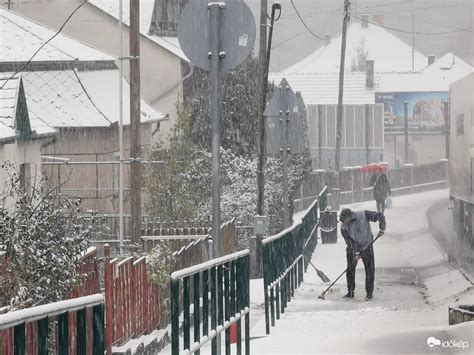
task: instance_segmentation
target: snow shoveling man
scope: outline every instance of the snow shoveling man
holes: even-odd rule
[[[341,226],[341,233],[347,245],[346,249],[347,269],[346,275],[348,292],[343,298],[353,298],[355,289],[355,270],[358,262],[361,258],[364,264],[366,278],[365,282],[366,292],[366,301],[371,300],[373,296],[375,273],[375,267],[373,243],[374,239],[371,228],[370,222],[378,222],[380,231],[377,236],[381,236],[385,233],[386,224],[385,217],[383,213],[365,210],[355,212],[345,207],[341,212],[340,216]]]

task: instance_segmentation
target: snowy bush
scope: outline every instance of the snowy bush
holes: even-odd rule
[[[169,321],[170,311],[170,277],[175,268],[176,261],[173,255],[174,250],[171,247],[170,243],[163,241],[159,241],[150,253],[147,260],[147,264],[151,280],[160,287],[160,316],[162,325],[166,326]]]
[[[41,181],[27,191],[21,186],[19,176],[11,163],[5,163],[0,167],[6,170],[9,177],[1,195],[0,218],[0,251],[4,254],[0,261],[0,307],[7,305],[17,307],[27,299],[32,299],[34,305],[47,303],[64,299],[67,293],[80,281],[81,277],[77,272],[81,263],[81,255],[87,248],[87,241],[93,231],[93,224],[86,219],[80,216],[80,201],[55,197],[55,189],[42,194],[39,188]]]
[[[185,100],[178,104],[178,120],[168,146],[157,146],[151,154],[153,160],[164,160],[165,164],[150,168],[147,174],[147,186],[148,192],[147,213],[162,221],[177,221],[189,219],[207,219],[211,214],[211,131],[209,74],[196,68],[192,78],[185,82]],[[221,218],[223,222],[236,218],[237,226],[252,226],[257,204],[257,156],[256,152],[257,114],[257,60],[251,57],[232,71],[222,76],[221,133]],[[282,170],[281,157],[267,157],[265,167],[265,213],[269,218],[269,234],[278,233],[282,228]],[[293,195],[310,166],[309,148],[302,154],[289,154],[289,189],[291,206]],[[248,238],[253,231],[249,230],[246,234],[238,233],[238,248],[248,247]],[[306,110],[301,96],[297,94],[300,116],[306,123]],[[270,83],[268,97],[275,87]]]

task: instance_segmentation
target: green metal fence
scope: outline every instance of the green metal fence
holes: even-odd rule
[[[172,331],[171,335],[172,355],[196,353],[200,355],[200,350],[207,342],[211,341],[211,351],[213,355],[217,354],[219,345],[217,339],[218,335],[225,332],[225,354],[229,355],[231,351],[231,328],[236,327],[236,343],[238,355],[242,354],[242,323],[243,317],[245,322],[245,354],[250,354],[249,314],[250,310],[250,259],[248,249],[172,273],[171,278],[171,323]],[[191,328],[193,328],[193,343],[191,343]],[[180,321],[183,335],[180,339]]]
[[[298,288],[303,280],[313,253],[317,244],[317,230],[319,226],[319,209],[325,209],[327,205],[327,190],[326,186],[320,194],[318,199],[309,208],[300,222],[274,236],[266,238],[262,241],[263,249],[264,289],[265,305],[266,334],[270,334],[270,326],[275,326],[275,320],[280,318],[280,314],[284,313],[285,309],[293,296],[296,288]]]
[[[47,355],[52,352],[61,355],[69,355],[71,347],[77,350],[77,354],[104,355],[104,297],[102,293],[89,296],[82,297],[15,311],[0,315],[0,333],[9,334],[13,333],[12,346],[14,351],[10,349],[6,351],[15,355],[22,355],[35,353],[39,355]],[[53,349],[50,342],[53,336],[49,333],[53,328],[57,342]],[[88,325],[86,311],[92,307],[92,321]],[[87,327],[93,327],[92,339],[87,339]],[[76,321],[71,323],[70,314],[74,314]],[[2,337],[2,343],[9,341]],[[56,326],[50,328],[50,323]],[[92,344],[90,349],[87,344]],[[76,340],[71,344],[72,339]]]

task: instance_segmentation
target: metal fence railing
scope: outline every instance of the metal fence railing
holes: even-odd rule
[[[280,319],[280,313],[284,313],[286,307],[293,296],[296,288],[298,288],[302,281],[313,253],[317,244],[317,233],[319,216],[318,209],[325,210],[327,206],[327,188],[324,188],[319,195],[318,200],[314,201],[300,222],[274,236],[266,238],[262,241],[263,250],[264,288],[266,333],[270,335],[270,325],[275,327],[275,319]]]
[[[218,335],[225,331],[225,343],[226,353],[230,354],[231,338],[231,328],[236,327],[237,354],[242,354],[242,319],[245,318],[245,354],[250,354],[250,334],[249,323],[250,301],[250,258],[248,249],[187,268],[173,272],[171,278],[171,355],[200,353],[200,349],[211,340],[211,351],[213,355],[217,354],[220,347],[217,340]],[[182,326],[183,337],[180,342],[180,321]],[[191,342],[191,331],[193,327],[193,342]]]
[[[23,355],[30,354],[47,355],[51,353],[62,355],[70,353],[72,342],[78,354],[104,355],[104,294],[99,294],[92,295],[15,311],[0,315],[0,328],[1,352],[7,354]],[[88,323],[87,310],[92,308],[93,319]],[[92,328],[92,339],[88,339],[88,328]],[[49,341],[53,336],[56,340],[54,346]],[[74,314],[76,321],[71,324],[70,319]]]
[[[294,202],[295,211],[301,211],[307,208],[314,201],[318,198],[317,194],[323,186],[327,186],[330,193],[330,204],[334,207],[338,207],[338,203],[343,204],[348,204],[373,200],[373,189],[369,183],[372,177],[372,173],[363,172],[360,167],[354,167],[352,168],[346,168],[339,172],[339,184],[337,184],[335,171],[328,171],[318,170],[311,173],[306,176],[305,180],[296,194]],[[446,159],[436,162],[420,165],[407,164],[401,167],[387,170],[387,175],[393,195],[400,195],[426,191],[443,188],[446,188],[448,184],[448,169],[449,163]]]

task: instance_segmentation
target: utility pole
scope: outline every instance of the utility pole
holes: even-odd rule
[[[405,164],[408,164],[409,162],[409,152],[408,133],[408,101],[404,101],[404,127],[405,147]]]
[[[123,0],[119,0],[119,42],[120,40],[119,49],[119,232],[120,254],[123,255],[124,240],[123,200],[123,189],[124,185],[123,164],[124,159],[123,150],[124,152],[123,145]]]
[[[336,174],[339,174],[340,168],[340,156],[342,132],[343,101],[344,72],[345,68],[346,37],[347,35],[347,27],[350,20],[350,0],[344,0],[344,13],[342,34],[341,53],[339,75],[339,92],[338,96],[337,117],[337,128],[336,141],[335,164],[335,170]],[[336,185],[339,186],[339,182],[336,178]]]
[[[443,104],[444,115],[445,123],[445,134],[446,154],[446,159],[450,160],[450,105],[449,101],[444,101]]]
[[[11,0],[7,0],[7,4],[8,10],[11,10],[11,6],[12,4]]]
[[[365,137],[364,141],[365,139],[366,161],[367,166],[370,162],[370,152],[369,133],[369,105],[367,104],[365,105],[364,106],[364,113],[365,127],[365,131],[364,133]]]
[[[267,38],[267,12],[268,4],[267,0],[261,0],[260,15],[260,39],[259,43],[258,76],[258,99],[257,118],[258,122],[257,147],[258,156],[257,173],[257,215],[263,216],[264,198],[264,175],[265,153],[265,119],[263,114],[266,104],[266,99],[267,83],[265,80],[267,69],[267,58],[266,54]]]
[[[220,164],[220,93],[219,86],[220,58],[219,54],[220,50],[220,39],[219,34],[222,8],[217,3],[210,6],[210,19],[211,23],[210,27],[211,47],[211,103],[212,129],[212,235],[213,259],[220,257],[222,252],[220,234],[221,223],[220,202],[220,187],[221,187],[219,170]],[[220,348],[220,339],[218,341],[219,346]]]
[[[130,156],[131,160],[130,169],[130,203],[131,225],[131,239],[133,243],[140,243],[141,235],[141,172],[140,121],[140,43],[139,20],[139,0],[132,0],[130,3],[130,34],[129,38],[130,42]]]
[[[474,6],[471,5],[470,18],[470,23],[471,29],[469,45],[470,43],[470,55],[471,63],[469,64],[473,65],[474,63]]]
[[[412,71],[415,71],[415,14],[412,14]]]
[[[288,154],[289,148],[288,143],[288,135],[290,114],[289,99],[289,89],[290,89],[288,85],[284,85],[279,87],[280,95],[283,95],[281,101],[283,105],[280,115],[280,120],[282,128],[281,132],[282,134],[282,147],[283,177],[283,228],[285,229],[289,227],[289,209],[288,186]]]

